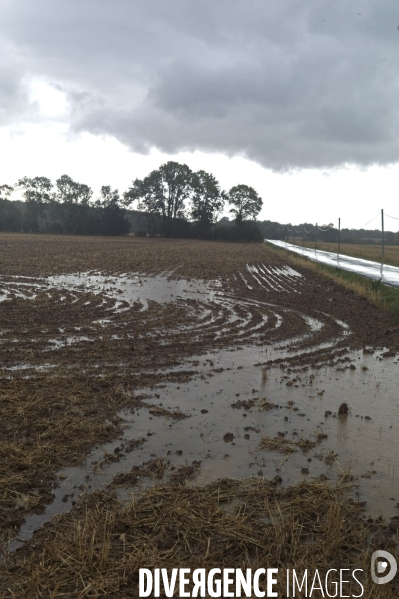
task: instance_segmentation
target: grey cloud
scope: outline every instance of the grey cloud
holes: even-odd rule
[[[399,62],[399,11],[394,0],[377,3],[373,0],[321,2],[317,0],[282,0],[278,2],[259,0],[135,0],[90,0],[55,3],[51,0],[7,2],[0,10],[0,32],[18,59],[18,82],[0,78],[0,104],[17,95],[25,77],[43,77],[65,91],[71,104],[70,131],[113,135],[134,151],[145,152],[154,146],[168,153],[198,149],[246,156],[276,170],[313,167],[334,167],[350,163],[361,165],[386,164],[399,161],[399,76],[396,66]],[[13,119],[24,118],[23,101],[11,115]]]
[[[10,125],[21,118],[31,118],[35,112],[36,106],[29,101],[28,89],[23,76],[23,71],[19,69],[16,61],[5,44],[0,44],[0,126]]]

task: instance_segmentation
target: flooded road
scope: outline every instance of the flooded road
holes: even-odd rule
[[[278,246],[306,257],[315,262],[318,262],[332,267],[339,268],[375,280],[394,287],[399,287],[399,267],[392,266],[341,254],[303,247],[278,240],[267,240],[268,243]]]

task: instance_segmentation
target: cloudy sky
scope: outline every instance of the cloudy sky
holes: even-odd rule
[[[360,227],[375,216],[372,226],[379,227],[379,209],[399,218],[399,4],[395,0],[99,0],[0,0],[0,183],[11,184],[24,175],[56,178],[64,173],[97,189],[106,183],[125,191],[134,177],[142,177],[167,160],[174,159],[212,172],[226,189],[240,182],[254,186],[265,200],[261,217],[286,222],[335,222],[340,216],[343,226]],[[386,227],[398,231],[399,222],[387,218]]]

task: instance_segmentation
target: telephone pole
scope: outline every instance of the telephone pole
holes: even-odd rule
[[[381,219],[382,237],[382,264],[384,261],[384,211],[382,208],[381,213]]]
[[[341,226],[341,222],[340,224],[341,219],[339,217],[338,222],[338,255],[340,252],[340,236]]]

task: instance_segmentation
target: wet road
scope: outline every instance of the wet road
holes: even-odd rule
[[[268,243],[284,248],[304,256],[313,261],[325,264],[332,267],[336,267],[375,280],[380,280],[384,284],[399,288],[399,267],[388,265],[383,265],[380,263],[336,253],[307,248],[277,240],[267,240]]]

